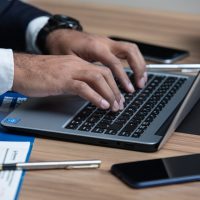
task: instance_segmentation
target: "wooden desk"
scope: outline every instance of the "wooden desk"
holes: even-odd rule
[[[187,154],[192,153],[200,153],[200,136],[191,135],[179,133],[174,133],[162,150],[155,153],[144,153],[132,151],[101,147],[89,145],[43,139],[36,139],[31,156],[31,161],[36,161],[74,159],[101,159],[103,163],[99,170],[59,170],[45,171],[27,172],[25,178],[20,195],[20,199],[31,200],[60,199],[80,200],[116,199],[114,200],[135,199],[146,199],[153,200],[168,199],[185,200],[192,199],[196,200],[200,198],[200,182],[191,183],[147,189],[138,190],[129,188],[116,178],[110,174],[109,170],[112,164],[120,162],[132,161]],[[187,63],[200,63],[200,16],[181,14],[157,12],[124,8],[115,8],[101,7],[87,4],[81,5],[64,0],[57,1],[49,0],[38,1],[34,0],[34,4],[46,9],[54,13],[61,13],[70,15],[79,18],[87,31],[105,35],[118,35],[130,37],[149,42],[187,49],[191,52],[191,56],[180,62]]]

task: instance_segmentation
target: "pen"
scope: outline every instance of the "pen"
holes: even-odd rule
[[[101,160],[77,160],[73,161],[62,161],[44,162],[36,162],[22,163],[18,163],[0,164],[0,171],[7,170],[36,170],[55,169],[71,169],[90,168],[99,168],[101,163]]]
[[[149,64],[145,66],[150,69],[192,69],[197,70],[195,69],[200,69],[200,64]]]

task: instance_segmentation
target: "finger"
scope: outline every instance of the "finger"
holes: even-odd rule
[[[100,95],[108,101],[110,105],[112,110],[114,111],[118,111],[119,109],[119,104],[116,99],[114,94],[111,88],[108,84],[101,72],[92,66],[93,68],[90,67],[89,70],[86,70],[82,71],[82,73],[77,76],[76,77],[77,80],[85,82]]]
[[[115,43],[113,48],[114,53],[117,52],[117,56],[120,58],[124,59],[128,59],[127,60],[130,66],[134,72],[137,86],[141,88],[142,88],[145,86],[145,82],[147,81],[145,76],[146,68],[145,62],[143,57],[137,45],[123,42],[113,42]]]
[[[108,101],[106,100],[100,95],[95,91],[86,83],[81,81],[75,80],[72,83],[72,87],[71,89],[73,93],[78,95],[86,100],[90,101],[90,102],[96,106],[101,109],[106,109],[110,108],[110,105]]]
[[[135,75],[136,83],[139,88],[143,88],[144,87],[147,80],[146,69],[146,65],[142,56],[138,48],[134,49],[136,50],[129,51],[127,58],[127,60],[130,66],[135,73],[134,73]]]
[[[99,61],[103,64],[107,66],[111,69],[113,73],[119,80],[122,85],[127,91],[128,92],[134,92],[134,88],[125,71],[124,70],[122,65],[120,61],[110,50],[107,50],[102,53],[99,53],[98,58]]]
[[[124,98],[119,89],[117,85],[115,80],[114,79],[113,75],[111,71],[108,67],[98,67],[99,73],[101,73],[104,77],[109,86],[114,94],[117,101],[119,105],[121,111],[122,110],[124,109]]]

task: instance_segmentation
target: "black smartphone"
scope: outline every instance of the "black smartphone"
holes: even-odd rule
[[[124,182],[131,187],[136,188],[143,188],[157,186],[166,185],[170,184],[181,183],[200,180],[200,154],[192,154],[190,155],[186,155],[182,156],[159,159],[141,161],[125,163],[118,164],[114,164],[111,168],[111,172],[119,178]]]
[[[138,46],[141,52],[146,60],[160,63],[169,64],[184,58],[189,55],[189,52],[185,50],[182,50],[168,47],[160,46],[152,44],[140,42],[141,41],[137,41],[130,39],[124,38],[116,36],[110,36],[109,38],[116,41],[123,41],[127,42],[134,43]]]

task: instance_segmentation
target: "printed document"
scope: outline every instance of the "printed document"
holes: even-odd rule
[[[0,163],[8,163],[25,162],[28,155],[30,146],[30,142],[14,142],[0,141]],[[17,196],[19,185],[21,184],[22,178],[22,173],[24,172],[17,170],[13,171],[0,171],[0,200],[12,200],[16,199],[18,195]]]

